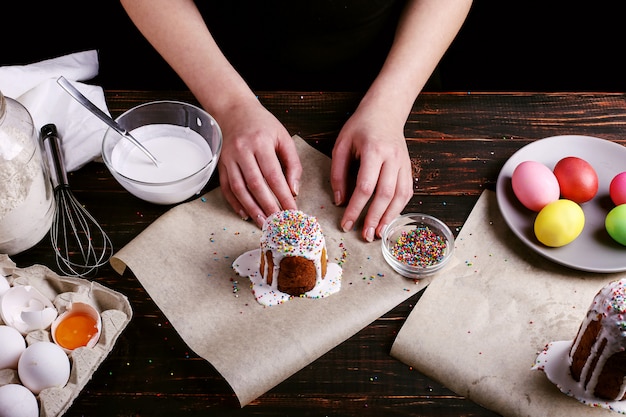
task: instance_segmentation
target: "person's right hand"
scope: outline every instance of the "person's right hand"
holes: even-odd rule
[[[268,215],[283,209],[297,209],[295,198],[297,196],[302,168],[292,137],[281,123],[255,99],[244,103],[240,102],[228,109],[218,121],[224,137],[222,150],[218,165],[221,189],[225,199],[243,219],[252,218],[260,228]]]

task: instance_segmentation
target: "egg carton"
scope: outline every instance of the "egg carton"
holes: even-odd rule
[[[0,270],[12,286],[19,285],[30,285],[53,302],[58,311],[63,311],[70,303],[79,301],[88,303],[97,309],[102,319],[101,334],[94,348],[83,347],[75,349],[69,353],[71,368],[69,381],[64,387],[46,388],[38,394],[39,417],[60,417],[66,412],[97,369],[111,351],[118,338],[132,318],[132,310],[127,297],[98,283],[79,278],[59,276],[44,265],[34,265],[23,269],[17,268],[15,263],[6,255],[0,253]],[[28,345],[41,341],[52,341],[49,330],[35,330],[27,334],[26,341]],[[0,385],[19,382],[17,372],[13,370],[0,370]]]

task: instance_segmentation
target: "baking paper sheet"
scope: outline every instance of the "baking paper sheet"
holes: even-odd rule
[[[242,407],[350,337],[379,317],[426,286],[427,279],[416,283],[395,273],[384,261],[379,240],[369,244],[361,240],[359,230],[343,233],[338,226],[344,209],[333,205],[329,180],[330,159],[310,146],[300,138],[294,137],[304,169],[298,201],[299,209],[318,218],[325,236],[330,262],[344,262],[341,292],[322,299],[296,298],[278,306],[264,307],[254,299],[248,278],[236,275],[231,264],[242,253],[259,247],[260,230],[251,222],[242,220],[235,214],[217,189],[194,201],[172,208],[114,256],[111,262],[120,274],[128,266],[191,349],[212,364],[232,387]]]
[[[499,211],[494,191],[484,191],[463,227],[456,242],[457,264],[443,275],[436,278],[426,290],[400,331],[391,350],[393,356],[445,385],[457,393],[505,416],[549,416],[554,417],[597,416],[615,416],[613,412],[588,406],[564,394],[550,382],[542,371],[531,370],[537,356],[548,342],[573,339],[597,291],[610,281],[620,278],[623,274],[592,274],[557,265],[532,252],[508,228]]]

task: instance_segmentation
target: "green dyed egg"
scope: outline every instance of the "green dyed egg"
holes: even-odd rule
[[[613,208],[607,215],[605,219],[605,227],[609,235],[617,242],[621,244],[626,246],[626,204],[622,204]]]

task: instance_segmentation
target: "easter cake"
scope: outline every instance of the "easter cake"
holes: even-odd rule
[[[599,291],[592,303],[574,341],[569,354],[571,360],[570,369],[573,378],[578,382],[584,384],[585,389],[600,398],[611,400],[621,400],[625,399],[626,386],[624,377],[626,376],[626,316],[626,280],[622,279],[611,283]]]
[[[626,278],[609,283],[596,294],[585,316],[573,341],[549,343],[538,358],[535,368],[545,371],[549,379],[564,392],[575,397],[580,401],[595,406],[600,406],[611,409],[626,412],[626,389]]]
[[[299,210],[283,210],[270,215],[264,223],[261,234],[259,249],[245,253],[236,260],[233,266],[240,275],[248,275],[252,282],[254,295],[261,304],[271,305],[282,302],[292,297],[322,298],[339,290],[341,279],[341,266],[328,262],[327,248],[325,238],[317,219]]]
[[[319,224],[315,218],[295,210],[286,210],[271,214],[264,224],[260,241],[260,272],[267,285],[272,286],[275,278],[277,290],[295,296],[306,293],[315,287],[317,282],[325,278],[327,267],[327,256],[325,240]]]

